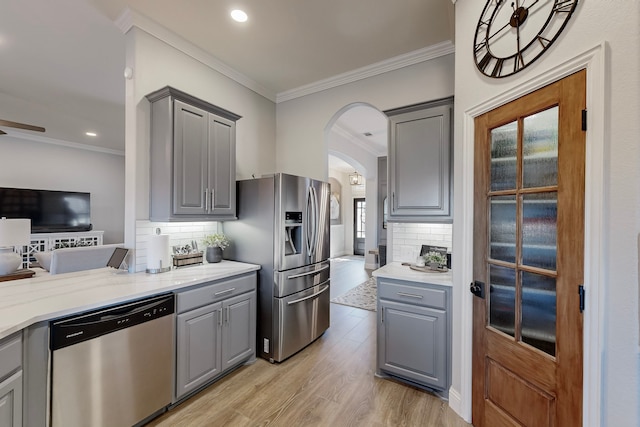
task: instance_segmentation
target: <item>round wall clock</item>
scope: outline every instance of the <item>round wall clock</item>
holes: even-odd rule
[[[517,73],[528,66],[545,53],[562,32],[578,4],[578,0],[488,0],[477,24],[474,42],[474,57],[477,68],[485,75],[495,78],[501,78]]]

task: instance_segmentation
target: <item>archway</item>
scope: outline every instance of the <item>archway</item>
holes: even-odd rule
[[[378,158],[387,155],[387,118],[378,108],[366,103],[356,102],[344,106],[334,114],[326,125],[324,133],[328,157],[337,159],[347,165],[347,170],[337,171],[328,167],[327,176],[339,181],[342,188],[353,189],[359,195],[357,186],[352,186],[349,182],[348,175],[356,172],[362,176],[364,185],[362,197],[366,199],[365,218],[365,240],[364,244],[365,268],[371,269],[376,268],[376,256],[369,251],[377,248],[380,231],[378,224],[380,216],[378,206],[382,199],[378,194]],[[353,202],[353,191],[344,191],[350,200],[342,200],[342,212],[345,213],[342,223],[332,225],[332,247],[336,246],[340,239],[344,240],[341,254],[353,254],[353,232],[348,229],[353,222],[353,214],[346,213],[345,209],[351,209]]]

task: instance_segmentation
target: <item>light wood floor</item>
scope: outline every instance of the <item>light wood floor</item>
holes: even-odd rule
[[[464,427],[469,426],[448,408],[448,404],[432,394],[394,381],[375,378],[376,313],[331,303],[331,326],[324,335],[302,351],[280,364],[271,364],[259,358],[253,365],[241,367],[148,425],[168,427],[197,426],[281,426],[286,427],[309,426],[409,426]],[[364,261],[356,260],[332,262],[332,285],[339,289],[348,289],[366,280],[369,274],[363,270]],[[348,285],[342,280],[351,280]]]

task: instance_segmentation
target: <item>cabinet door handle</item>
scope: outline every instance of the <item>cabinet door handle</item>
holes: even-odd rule
[[[381,323],[384,323],[384,307],[381,307]]]
[[[396,191],[392,192],[392,212],[395,212],[396,209],[395,204],[395,192]]]
[[[423,296],[421,295],[412,294],[401,292],[397,292],[398,297],[399,296],[410,297],[410,298],[423,299]]]
[[[209,210],[209,190],[210,189],[206,188],[204,194],[205,192],[205,200],[204,207],[206,212],[210,211]]]
[[[233,287],[235,288],[230,288],[225,290],[214,293],[214,297],[221,295],[223,295],[234,291],[237,288]]]
[[[226,307],[226,323],[228,324],[230,321],[230,307]]]
[[[218,325],[221,326],[223,322],[223,317],[222,308],[218,313]]]
[[[211,191],[211,200],[210,211],[213,212],[214,210],[215,203],[214,200],[215,191],[213,188]]]

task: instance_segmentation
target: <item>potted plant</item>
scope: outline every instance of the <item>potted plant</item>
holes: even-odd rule
[[[446,265],[446,256],[441,253],[433,251],[429,251],[424,257],[426,262],[429,266],[430,269],[435,270],[442,268],[442,266]]]
[[[202,242],[206,247],[206,252],[205,256],[208,263],[216,263],[222,261],[222,251],[230,245],[230,241],[227,236],[221,233],[214,233],[216,234],[207,235],[203,238]]]

